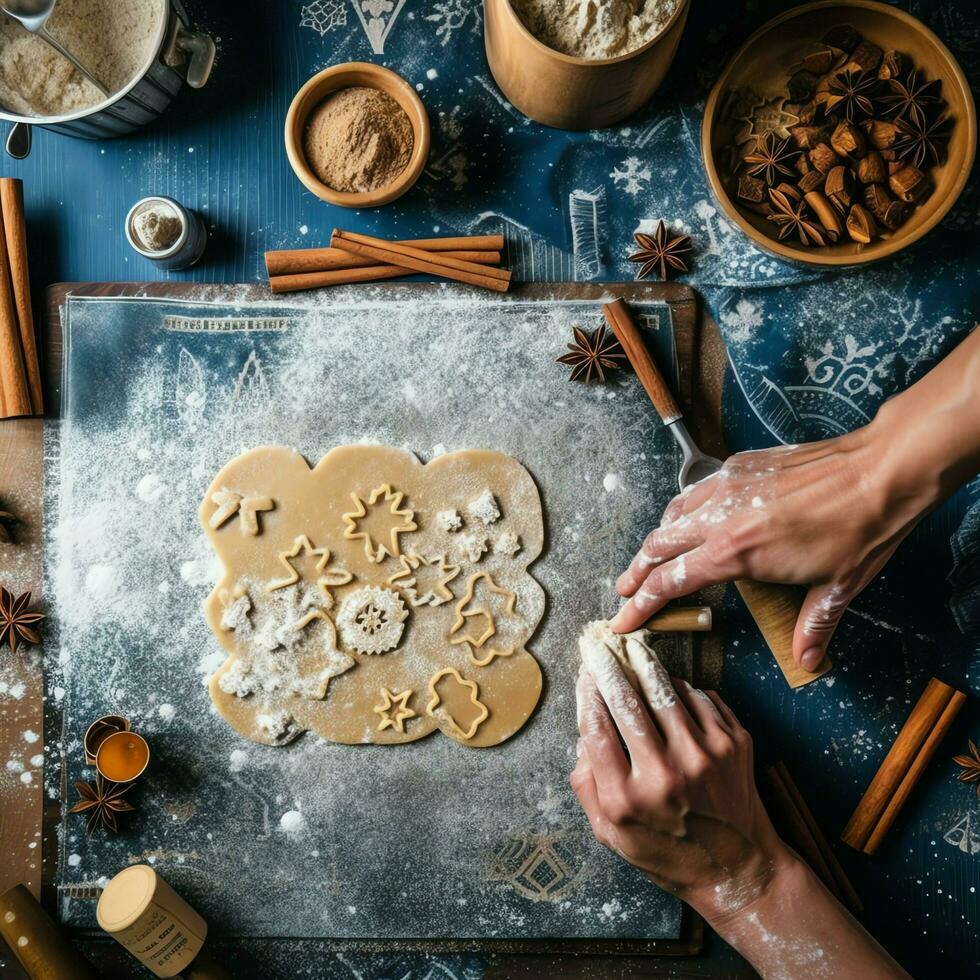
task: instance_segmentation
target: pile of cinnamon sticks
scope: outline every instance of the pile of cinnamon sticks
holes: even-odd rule
[[[30,296],[22,181],[11,178],[0,178],[0,418],[43,414],[43,404],[40,369]]]
[[[499,267],[504,243],[503,235],[470,236],[391,241],[335,228],[329,248],[272,251],[264,253],[271,290],[278,293],[391,279],[423,273],[503,292],[509,288],[511,272]]]

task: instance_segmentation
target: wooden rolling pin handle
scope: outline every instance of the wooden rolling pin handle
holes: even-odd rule
[[[624,300],[620,298],[611,303],[604,304],[603,312],[607,322],[614,333],[664,423],[668,425],[682,417],[682,413],[665,380],[656,365]]]
[[[737,580],[735,585],[772,652],[790,687],[795,688],[811,683],[831,669],[831,661],[826,656],[816,671],[810,672],[797,663],[793,655],[793,637],[805,595],[800,587],[744,580]]]

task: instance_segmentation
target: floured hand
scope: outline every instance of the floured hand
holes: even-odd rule
[[[766,886],[784,852],[759,799],[753,780],[751,738],[717,694],[694,690],[685,681],[672,682],[639,633],[619,639],[642,693],[634,691],[609,645],[582,642],[583,664],[577,687],[579,718],[579,760],[570,781],[598,840],[643,871],[662,888],[674,892],[704,911],[754,899]]]
[[[794,635],[794,656],[805,669],[817,669],[845,609],[880,570],[920,519],[980,468],[980,331],[976,331],[910,390],[886,403],[872,423],[851,433],[821,442],[736,454],[718,472],[676,496],[665,511],[660,527],[650,533],[626,572],[617,580],[617,590],[629,600],[611,624],[616,632],[632,631],[669,601],[713,584],[742,578],[810,586]]]

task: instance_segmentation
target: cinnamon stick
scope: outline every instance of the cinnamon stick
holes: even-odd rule
[[[936,678],[931,678],[842,833],[841,839],[850,846],[869,854],[874,853],[916,784],[965,701],[965,695]]]
[[[6,231],[3,225],[3,214],[0,208],[0,389],[2,396],[4,417],[9,417],[30,415],[32,411],[30,393],[24,365],[19,326],[10,277],[6,240]]]
[[[319,288],[398,278],[413,274],[411,270],[406,270],[403,266],[383,265],[371,265],[357,268],[330,270],[297,274],[274,276],[269,279],[270,290],[274,293],[282,293]]]
[[[332,268],[352,267],[361,260],[347,252],[334,248],[312,248],[269,251],[265,253],[265,258],[267,273],[270,277],[291,274],[322,271]],[[503,245],[503,235],[497,236],[473,236],[469,237],[403,240],[395,243],[426,251],[438,252],[475,262],[488,263],[499,263]],[[475,254],[482,254],[485,258],[477,258]],[[463,256],[464,252],[474,253]]]
[[[31,300],[22,181],[14,178],[0,178],[0,209],[3,219],[14,304],[17,315],[22,354],[30,395],[32,414],[42,415],[44,410],[40,365]]]
[[[356,255],[366,256],[377,260],[378,264],[399,265],[417,272],[426,273],[505,293],[509,289],[510,271],[450,258],[443,258],[438,254],[335,228],[331,240],[331,246],[341,248]]]
[[[854,913],[862,911],[862,903],[784,763],[779,761],[765,771],[764,778],[772,813],[782,834],[807,862],[832,893]]]

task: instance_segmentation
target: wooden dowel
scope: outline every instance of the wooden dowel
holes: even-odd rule
[[[510,272],[490,266],[483,266],[454,259],[442,259],[436,254],[337,229],[333,234],[331,241],[332,246],[342,248],[355,254],[372,257],[382,264],[399,264],[414,271],[443,277],[497,291],[504,292],[509,288]]]
[[[271,277],[269,281],[271,292],[282,293],[366,282],[379,281],[403,277],[415,273],[400,266],[384,265],[374,265],[351,269],[331,270]]]
[[[935,678],[931,678],[879,768],[841,835],[843,841],[857,850],[864,850],[883,815],[933,733],[957,692],[954,688]],[[918,768],[920,775],[939,741],[934,741],[931,751]],[[903,803],[917,778],[904,790]],[[961,694],[953,713],[955,715],[962,703]],[[895,811],[889,818],[894,821]]]
[[[281,275],[320,271],[330,268],[345,267],[338,263],[357,261],[356,257],[340,249],[326,247],[319,248],[267,251],[265,255],[266,270],[269,277]],[[465,257],[470,261],[485,263],[499,263],[503,245],[501,236],[479,236],[471,238],[405,240],[394,243],[423,250],[461,257],[461,253],[468,252],[473,256],[480,254],[488,258]]]
[[[0,227],[0,386],[3,392],[4,417],[26,416],[31,414],[31,399],[23,361],[19,327],[10,278],[5,228]],[[0,226],[4,223],[0,210]]]
[[[826,656],[815,672],[806,671],[795,661],[792,652],[794,630],[802,606],[803,594],[797,587],[742,580],[735,583],[789,685],[794,689],[816,680],[831,668],[831,661]],[[667,425],[681,418],[682,413],[666,381],[657,367],[625,301],[621,298],[603,306],[604,315],[662,420]]]
[[[711,630],[713,618],[711,606],[668,606],[655,614],[643,624],[641,628],[654,632],[707,632]]]
[[[21,180],[13,178],[0,178],[0,210],[2,214],[14,304],[17,315],[23,360],[30,394],[32,414],[43,415],[43,394],[34,320],[31,302],[25,215],[23,201],[23,185]]]
[[[16,884],[0,896],[0,934],[29,977],[41,980],[61,980],[66,977],[75,980],[96,980],[98,973],[71,943],[68,938],[23,884]]]
[[[875,853],[937,750],[939,745],[943,741],[966,699],[966,695],[954,689],[952,696],[943,711],[881,815],[863,848],[864,853],[871,855]]]
[[[784,763],[780,761],[769,769],[784,788],[788,798],[801,818],[831,875],[831,881],[828,886],[852,912],[857,913],[863,911],[863,904],[832,849],[828,840],[816,820]]]
[[[603,312],[607,322],[622,347],[663,422],[667,425],[683,416],[666,381],[657,367],[624,300],[621,298],[603,306]]]

